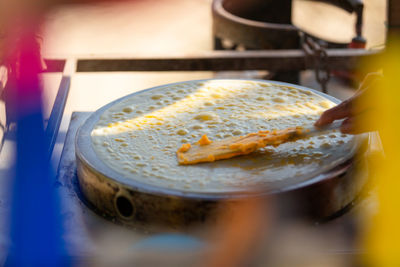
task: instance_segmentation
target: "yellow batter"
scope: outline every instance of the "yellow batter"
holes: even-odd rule
[[[183,144],[177,151],[177,156],[179,164],[186,165],[196,164],[206,162],[212,162],[223,159],[229,159],[237,156],[249,154],[268,145],[273,146],[277,146],[288,141],[295,141],[296,137],[303,133],[304,129],[301,127],[293,127],[276,131],[260,131],[256,133],[251,133],[244,136],[223,139],[213,143],[205,134],[193,147],[189,144]]]

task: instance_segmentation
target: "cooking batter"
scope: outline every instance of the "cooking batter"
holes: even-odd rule
[[[353,148],[353,137],[337,132],[281,145],[277,147],[268,147],[246,156],[217,162],[186,166],[179,166],[176,157],[176,150],[184,144],[197,142],[204,134],[211,140],[217,140],[263,130],[283,129],[303,125],[312,125],[324,110],[336,105],[329,100],[311,92],[284,85],[259,81],[231,80],[210,80],[187,82],[164,86],[137,94],[116,104],[104,112],[91,134],[94,148],[100,159],[107,165],[128,178],[139,180],[144,183],[155,184],[187,191],[242,191],[244,186],[268,185],[294,177],[304,177],[330,167],[340,159],[350,154]]]

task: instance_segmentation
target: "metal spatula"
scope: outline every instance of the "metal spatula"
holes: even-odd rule
[[[226,159],[242,155],[246,155],[268,145],[277,146],[283,143],[297,140],[323,134],[326,132],[338,129],[342,123],[342,119],[324,127],[318,128],[313,126],[309,127],[293,127],[281,130],[271,131],[262,131],[248,134],[244,136],[227,138],[202,145],[198,142],[192,145],[186,144],[181,147],[177,152],[178,164],[185,165],[195,164],[205,162],[212,162],[217,160]]]

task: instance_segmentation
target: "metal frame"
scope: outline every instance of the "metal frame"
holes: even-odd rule
[[[63,74],[53,106],[49,117],[45,131],[45,135],[48,141],[48,153],[47,157],[49,161],[50,160],[56,141],[63,116],[70,88],[70,82],[71,80],[69,70],[70,69],[66,68],[67,62],[65,59],[44,59],[47,69],[46,67],[45,73],[58,72],[62,72]]]
[[[142,71],[235,71],[255,70],[286,71],[312,69],[314,65],[313,61],[306,52],[300,49],[289,49],[287,50],[276,50],[272,51],[264,50],[242,51],[214,51],[205,53],[189,55],[178,55],[165,57],[153,58],[125,56],[116,57],[100,56],[89,57],[77,59],[76,72],[111,72]],[[326,49],[327,55],[327,62],[332,70],[354,70],[365,60],[374,58],[380,54],[383,50],[347,49]]]
[[[66,60],[64,59],[44,59],[44,61],[46,65],[47,68],[46,68],[45,72],[64,72],[65,67],[66,63]]]
[[[58,134],[64,112],[65,107],[68,97],[70,86],[70,76],[65,74],[65,70],[66,60],[62,59],[44,59],[47,67],[44,73],[62,72],[63,74],[53,106],[47,124],[45,131],[46,136],[48,141],[48,159],[50,159],[53,151],[54,147]],[[4,142],[6,138],[13,138],[14,133],[10,131],[5,127],[3,136],[0,145],[0,151],[1,153]]]
[[[70,86],[70,76],[63,76],[61,80],[57,95],[55,99],[45,132],[46,137],[48,141],[48,159],[50,159],[54,148],[63,116],[65,107],[67,100],[69,92]]]

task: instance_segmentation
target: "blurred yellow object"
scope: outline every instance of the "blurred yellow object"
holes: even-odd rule
[[[377,214],[374,216],[368,227],[365,239],[365,245],[367,252],[363,259],[366,266],[399,266],[400,262],[400,166],[400,140],[399,136],[400,130],[400,39],[393,38],[388,41],[390,45],[382,57],[376,62],[370,62],[380,68],[383,68],[384,78],[372,88],[374,93],[372,93],[367,101],[371,101],[371,104],[375,105],[376,109],[366,123],[372,123],[379,131],[382,141],[385,153],[385,157],[371,159],[371,172],[376,184],[376,189],[378,194],[379,206]]]

